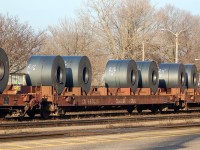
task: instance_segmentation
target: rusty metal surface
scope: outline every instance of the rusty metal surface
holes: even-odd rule
[[[195,97],[195,101],[196,103],[200,103],[200,95],[196,95]]]
[[[15,94],[17,95],[7,94],[4,94],[0,95],[0,107],[5,106],[25,106],[26,104],[26,100],[27,102],[28,96],[26,95],[21,95]]]
[[[152,95],[150,96],[138,95],[136,96],[79,96],[59,97],[59,99],[57,101],[58,105],[61,106],[105,106],[110,105],[108,106],[115,105],[127,105],[146,104],[163,104],[174,103],[172,100],[171,102],[168,96]]]
[[[13,90],[13,88],[12,87],[3,94],[0,94],[0,107],[4,107],[19,106],[24,106],[26,105],[34,99],[39,102],[40,102],[44,99],[45,99],[50,102],[53,102],[53,97],[54,99],[53,92],[53,87],[49,86],[34,87],[30,86],[22,86],[20,91]]]
[[[58,96],[51,86],[41,86],[37,87],[27,86],[22,86],[19,91],[13,91],[11,86],[5,93],[0,95],[0,107],[4,107],[19,106],[24,106],[29,103],[33,100],[39,102],[45,99],[47,102],[51,102],[60,106],[95,106],[128,105],[135,105],[158,104],[172,104],[180,100],[185,100],[189,103],[200,103],[200,90],[188,89],[182,94],[180,88],[174,88],[166,90],[160,89],[158,91],[155,95],[151,93],[151,90],[147,88],[145,89],[137,89],[136,93],[131,92],[131,88],[107,88],[101,87],[97,88],[97,87],[93,88],[89,91],[88,95],[84,95],[84,92],[79,88],[65,89],[65,92],[61,93],[63,94]]]

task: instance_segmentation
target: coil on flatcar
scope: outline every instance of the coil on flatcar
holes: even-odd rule
[[[192,64],[187,64],[185,65],[186,79],[186,87],[188,88],[192,88],[196,89],[198,86],[198,75],[196,65]]]
[[[131,88],[132,91],[135,92],[137,88],[138,84],[138,77],[137,66],[134,60],[109,60],[107,63],[105,73],[105,85],[106,87],[121,88]]]
[[[181,63],[161,63],[159,66],[159,87],[162,88],[168,89],[171,88],[180,88],[182,92],[184,92],[186,80],[185,77],[185,66]]]
[[[158,69],[157,65],[155,61],[136,61],[137,65],[139,77],[138,87],[141,88],[150,88],[153,93],[157,93],[156,92],[158,88],[158,78],[159,80],[158,73]]]
[[[66,72],[66,82],[65,86],[68,87],[81,87],[84,92],[87,93],[89,92],[92,80],[92,69],[90,61],[87,56],[62,56],[62,57],[64,60]]]
[[[9,77],[9,61],[7,55],[3,49],[1,47],[0,50],[0,94],[1,92],[2,94],[5,89],[8,83]]]
[[[27,63],[26,74],[26,81],[28,86],[53,86],[57,93],[60,94],[63,92],[65,86],[66,78],[66,74],[64,62],[61,56],[31,56],[28,61]]]

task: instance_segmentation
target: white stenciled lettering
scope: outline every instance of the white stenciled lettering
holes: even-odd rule
[[[166,72],[167,74],[167,69],[159,69],[159,77],[162,78],[163,77]]]
[[[124,99],[116,99],[116,104],[122,104],[126,103],[126,100]]]
[[[131,99],[130,98],[129,103],[134,104],[136,103],[136,99]]]
[[[159,69],[159,73],[163,73],[167,72],[167,69]]]
[[[65,68],[69,68],[71,66],[72,62],[70,61],[65,61]]]
[[[115,76],[114,75],[116,71],[116,67],[109,67],[108,71],[111,76]]]
[[[27,72],[29,73],[31,71],[35,71],[37,66],[38,65],[33,64],[35,65],[29,64],[27,68]]]
[[[85,105],[95,105],[99,104],[99,100],[95,99],[82,99],[82,104]]]

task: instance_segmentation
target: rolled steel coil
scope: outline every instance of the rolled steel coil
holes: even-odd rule
[[[1,92],[2,94],[5,89],[8,83],[9,77],[9,61],[7,55],[3,49],[1,47],[0,50],[0,94]]]
[[[180,88],[182,92],[184,91],[185,87],[186,80],[185,79],[185,66],[183,64],[179,63],[161,63],[159,66],[159,87],[162,88],[168,89],[169,88]]]
[[[158,88],[158,82],[159,84],[158,77],[158,68],[156,62],[152,61],[139,61],[135,62],[137,63],[138,72],[139,76],[139,80],[138,87],[141,88],[150,88],[153,93],[157,93],[156,92]]]
[[[62,93],[65,87],[66,78],[66,74],[64,61],[62,57],[60,56],[31,56],[28,61],[27,63],[26,74],[26,82],[28,86],[53,86],[57,93],[60,94]]]
[[[186,87],[189,88],[195,88],[195,90],[198,86],[198,75],[196,65],[192,64],[187,64],[185,65],[186,77]]]
[[[106,87],[123,88],[131,88],[132,91],[135,92],[137,88],[138,82],[138,77],[137,66],[134,60],[109,60],[107,63],[105,73],[105,85]]]
[[[66,87],[81,87],[84,92],[87,93],[89,92],[91,86],[92,76],[92,69],[90,61],[87,56],[63,56],[64,62],[65,62],[66,74]]]

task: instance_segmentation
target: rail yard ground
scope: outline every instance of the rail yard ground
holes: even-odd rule
[[[170,149],[198,149],[200,146],[199,140],[200,140],[200,127],[188,127],[186,128],[170,128],[172,129],[164,128],[159,128],[161,129],[155,128],[124,128],[112,129],[115,133],[111,133],[100,135],[94,135],[70,137],[66,135],[67,136],[58,136],[44,137],[25,139],[21,140],[17,139],[10,141],[1,141],[0,149],[9,150],[15,150],[19,149],[23,150],[28,149],[58,150],[58,149],[75,150],[73,149],[80,150],[103,150],[101,149],[108,150],[119,150],[124,149],[122,150],[145,149],[157,150]],[[102,132],[106,132],[103,129]]]
[[[0,150],[3,149],[11,150],[18,149],[50,149],[54,150],[61,149],[73,150],[74,149],[78,150],[89,149],[95,150],[106,149],[131,149],[150,149],[154,150],[161,149],[198,149],[200,145],[198,141],[200,137],[200,119],[196,117],[184,118],[180,117],[185,115],[181,115],[175,119],[170,118],[162,120],[150,120],[134,122],[134,121],[116,123],[109,123],[90,125],[73,126],[51,127],[44,127],[28,128],[30,127],[22,128],[14,127],[11,129],[0,129]]]

